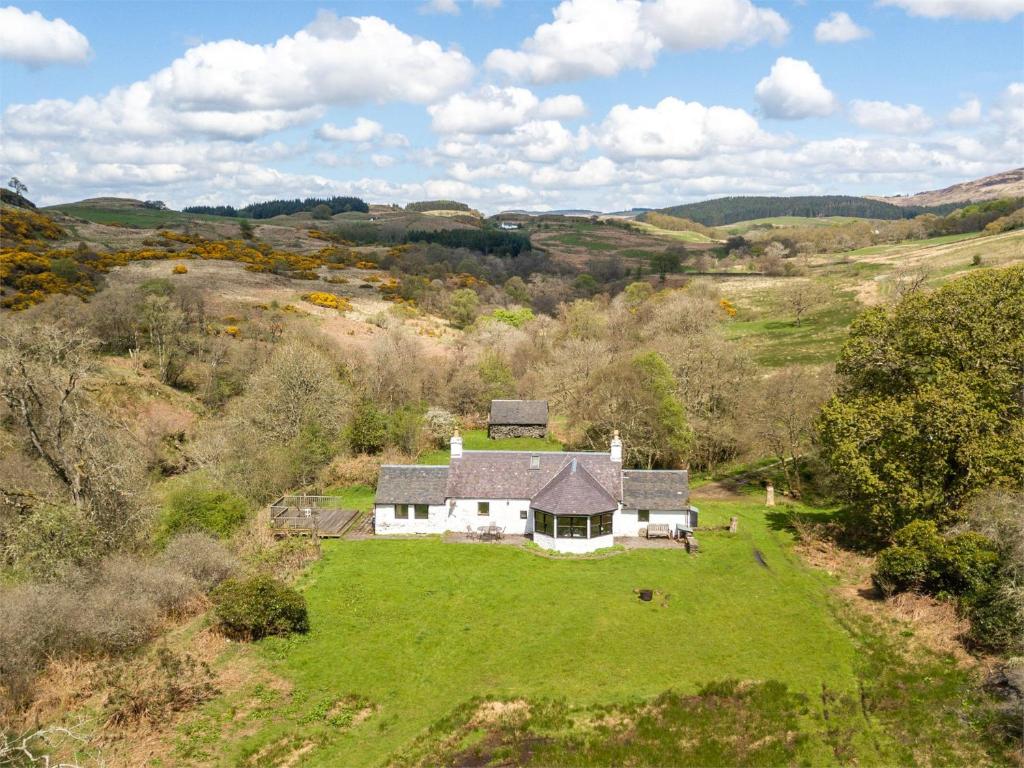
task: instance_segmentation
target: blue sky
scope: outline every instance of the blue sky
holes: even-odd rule
[[[358,194],[375,203],[453,196],[484,209],[659,206],[724,194],[907,194],[1024,164],[1024,0],[882,0],[878,2],[774,2],[755,0],[567,0],[563,3],[435,0],[428,2],[307,3],[303,2],[25,2],[0,9],[0,173],[22,177],[33,198],[48,203],[104,194],[163,199],[175,206],[315,194]]]

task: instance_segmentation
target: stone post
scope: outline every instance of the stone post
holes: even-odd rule
[[[773,483],[769,482],[766,487],[766,506],[772,507],[775,506],[775,495]]]

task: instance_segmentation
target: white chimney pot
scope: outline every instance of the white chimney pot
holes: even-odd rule
[[[622,461],[622,442],[619,436],[618,430],[615,430],[610,445],[610,455],[611,461],[621,463]]]

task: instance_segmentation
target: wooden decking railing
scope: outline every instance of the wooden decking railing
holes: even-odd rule
[[[321,537],[341,537],[358,515],[358,510],[347,509],[341,506],[338,497],[315,495],[285,495],[269,505],[269,525],[273,532],[285,535],[305,535]]]

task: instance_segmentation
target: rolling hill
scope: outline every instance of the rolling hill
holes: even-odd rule
[[[1006,171],[978,179],[955,184],[939,190],[921,192],[907,196],[873,197],[872,199],[903,207],[910,206],[931,206],[981,201],[1009,197],[1017,197],[1024,196],[1024,167]]]

